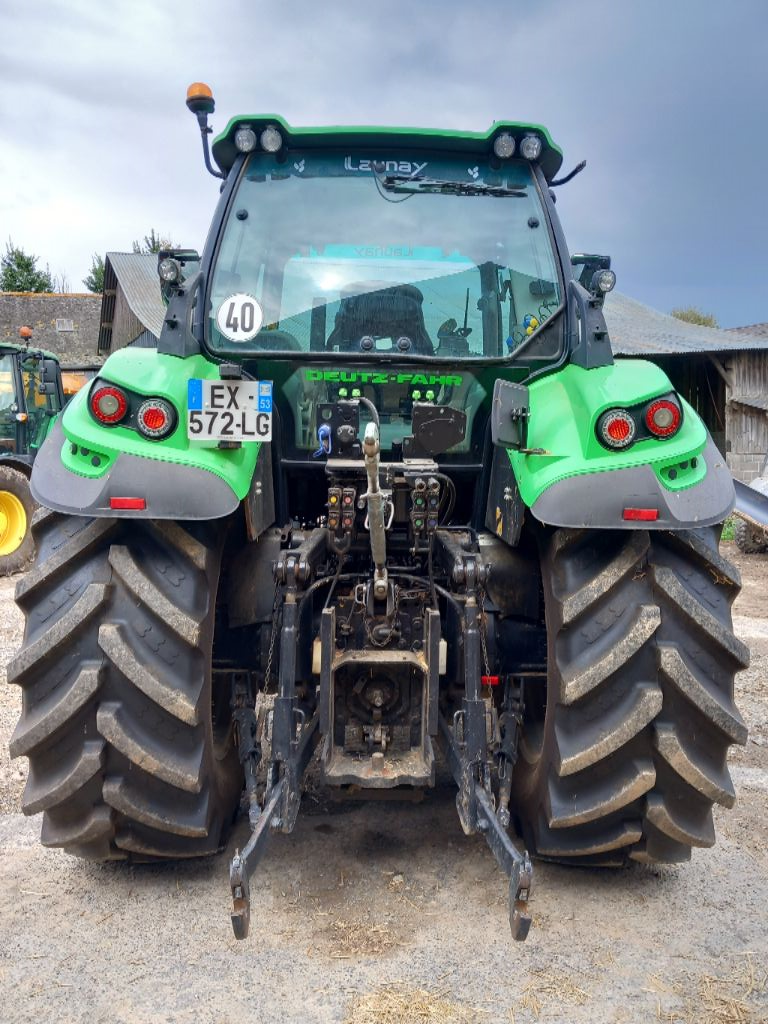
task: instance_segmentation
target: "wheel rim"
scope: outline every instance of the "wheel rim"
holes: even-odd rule
[[[27,516],[22,502],[13,494],[7,491],[0,491],[0,556],[6,556],[13,553],[21,546],[27,531]]]

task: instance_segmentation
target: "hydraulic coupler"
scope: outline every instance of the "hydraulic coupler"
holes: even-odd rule
[[[374,566],[373,594],[376,600],[386,600],[388,592],[388,581],[386,565],[386,541],[384,507],[384,498],[379,486],[379,464],[380,446],[378,426],[373,422],[369,422],[365,431],[363,447],[368,486],[366,497],[368,508],[368,519],[371,549]]]

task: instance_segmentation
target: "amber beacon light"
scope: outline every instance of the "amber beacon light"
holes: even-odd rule
[[[210,174],[223,180],[224,174],[211,165],[208,137],[212,130],[208,125],[208,115],[213,113],[215,109],[215,103],[211,89],[205,82],[194,82],[187,88],[186,103],[189,110],[196,116],[201,135],[205,165]]]
[[[200,113],[209,114],[214,112],[215,104],[211,88],[205,83],[199,82],[195,82],[188,87],[186,97],[186,106],[195,114]]]

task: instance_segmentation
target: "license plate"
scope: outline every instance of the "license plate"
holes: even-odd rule
[[[188,384],[188,407],[187,430],[188,437],[193,440],[247,441],[269,442],[272,438],[272,381],[228,381],[197,379],[189,379]]]

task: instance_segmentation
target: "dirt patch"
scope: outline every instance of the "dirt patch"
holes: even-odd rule
[[[734,542],[722,542],[720,547],[721,553],[739,569],[742,577],[742,590],[736,602],[736,615],[768,620],[768,555],[749,555],[741,553]]]
[[[387,924],[377,924],[370,920],[349,921],[345,920],[334,920],[323,929],[319,937],[323,939],[328,955],[333,958],[348,959],[364,956],[380,955],[388,952],[400,944],[396,934]],[[312,952],[321,952],[320,947],[312,947]]]
[[[673,977],[663,979],[655,975],[648,979],[649,989],[657,995],[657,1019],[661,1021],[678,1022],[687,1024],[759,1024],[767,1019],[763,1012],[768,981],[764,963],[760,963],[751,951],[731,958],[731,972],[725,975],[704,974],[696,977],[684,971],[677,970]]]
[[[529,1010],[536,1020],[540,1019],[542,1008],[553,1004],[557,1006],[569,1005],[574,1006],[582,1006],[590,1002],[591,994],[583,985],[576,984],[572,977],[564,972],[546,969],[534,971],[523,990],[519,1008]]]
[[[488,1012],[471,1008],[432,992],[395,986],[386,986],[356,998],[343,1024],[426,1024],[478,1024],[492,1019]]]

